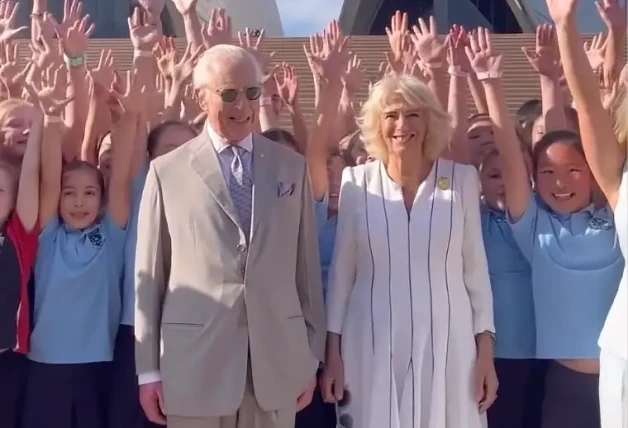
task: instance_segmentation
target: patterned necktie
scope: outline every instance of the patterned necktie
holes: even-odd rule
[[[248,155],[247,151],[240,146],[234,145],[231,148],[233,155],[230,171],[229,189],[233,203],[237,211],[241,226],[248,240],[251,226],[252,208],[252,180],[243,158]]]

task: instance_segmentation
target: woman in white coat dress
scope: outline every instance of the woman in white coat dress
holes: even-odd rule
[[[450,131],[448,117],[424,83],[411,76],[385,78],[375,85],[362,111],[361,126],[369,154],[377,161],[345,170],[342,181],[335,248],[329,279],[328,298],[328,340],[326,365],[322,380],[324,395],[328,401],[338,401],[338,426],[344,428],[480,428],[483,413],[496,397],[497,381],[493,364],[493,325],[492,298],[480,222],[478,177],[475,169],[438,158],[449,141]]]

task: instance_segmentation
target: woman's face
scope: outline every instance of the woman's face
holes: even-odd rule
[[[467,133],[468,142],[470,147],[473,165],[479,166],[486,155],[495,148],[495,142],[492,122],[488,120],[481,120],[474,123],[468,128]]]
[[[481,167],[480,176],[482,191],[486,204],[490,207],[497,210],[504,211],[505,209],[505,190],[503,176],[499,160],[499,155],[490,155],[485,157]]]
[[[99,216],[102,206],[103,194],[97,173],[98,172],[84,168],[65,172],[63,175],[61,195],[59,207],[59,212],[61,217],[66,224],[75,229],[82,230],[88,228],[96,222]]]
[[[550,146],[538,156],[536,168],[536,184],[537,190],[543,201],[551,207],[553,211],[564,214],[576,212],[588,206],[591,202],[593,184],[590,171],[583,154],[566,142],[558,141]]]
[[[34,110],[32,106],[25,105],[16,107],[8,114],[0,131],[0,137],[2,144],[2,152],[7,154],[9,157],[21,159],[25,154],[30,129],[32,125],[34,117]]]
[[[328,203],[329,210],[336,211],[338,208],[338,204],[342,174],[343,171],[346,166],[342,157],[336,154],[330,157],[328,161],[328,184],[329,188]]]
[[[193,131],[183,126],[170,126],[161,133],[153,152],[153,159],[157,158],[170,152],[186,143],[197,136]]]
[[[416,108],[400,103],[393,103],[384,108],[382,114],[381,132],[390,153],[394,153],[398,157],[402,156],[409,151],[412,153],[420,150],[427,133],[427,127],[423,112]]]

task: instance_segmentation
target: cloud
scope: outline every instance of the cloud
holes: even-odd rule
[[[319,32],[325,27],[327,23],[333,19],[338,19],[342,5],[343,0],[276,0],[279,10],[283,26],[285,36],[308,36],[315,32]]]

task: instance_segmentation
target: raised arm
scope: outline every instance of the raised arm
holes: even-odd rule
[[[173,2],[178,11],[182,15],[184,25],[186,38],[188,43],[195,52],[203,46],[203,41],[201,27],[201,23],[197,13],[198,0],[173,0]]]
[[[16,210],[22,224],[27,232],[31,232],[36,226],[39,216],[39,197],[41,153],[42,131],[44,118],[41,111],[38,108],[31,127],[24,157],[22,163],[17,191]]]
[[[626,148],[619,144],[614,132],[614,123],[612,117],[604,108],[601,101],[598,80],[594,74],[583,48],[583,42],[576,24],[576,16],[577,0],[546,0],[551,15],[556,25],[559,48],[566,79],[578,111],[580,134],[586,158],[593,175],[612,208],[616,206],[623,167],[626,160]]]
[[[120,114],[120,120],[113,126],[111,137],[113,145],[112,170],[108,188],[108,212],[115,224],[122,229],[126,228],[129,219],[131,202],[130,187],[134,148],[136,144],[136,140],[138,123],[137,118],[142,112],[144,101],[144,88],[139,77],[132,71],[127,71],[127,83],[125,87],[125,93],[113,92],[123,110]]]
[[[513,219],[519,219],[524,213],[530,200],[531,190],[530,182],[519,140],[515,130],[514,124],[507,107],[501,83],[502,71],[502,58],[494,55],[488,30],[481,28],[471,37],[471,45],[467,50],[471,65],[479,79],[483,84],[485,90],[490,117],[494,125],[495,141],[499,151],[501,166],[505,184],[507,209]]]
[[[36,106],[44,116],[44,125],[41,158],[46,160],[41,165],[41,179],[39,213],[39,221],[42,227],[46,226],[57,214],[61,189],[62,161],[62,144],[61,144],[63,128],[61,117],[61,112],[72,99],[66,97],[67,83],[67,74],[62,66],[55,69],[49,67],[45,73],[45,78],[39,80],[43,82],[40,86],[28,87],[31,97],[34,101]]]

